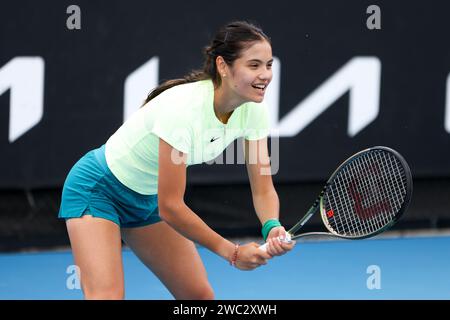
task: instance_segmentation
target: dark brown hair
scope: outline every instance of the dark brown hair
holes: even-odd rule
[[[221,83],[221,78],[217,70],[215,60],[220,55],[230,67],[235,60],[239,58],[242,51],[247,48],[254,42],[264,40],[271,43],[270,39],[262,30],[254,24],[244,21],[234,21],[220,28],[209,45],[203,49],[204,59],[203,70],[195,70],[180,79],[169,80],[161,84],[149,93],[143,104],[144,105],[151,100],[166,90],[177,85],[209,79],[212,79],[215,87],[220,87]]]

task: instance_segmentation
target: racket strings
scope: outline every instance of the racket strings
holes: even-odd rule
[[[371,233],[375,232],[389,222],[393,216],[377,214],[377,211],[384,210],[389,212],[391,204],[382,199],[387,199],[386,195],[384,194],[385,188],[380,187],[380,179],[385,179],[390,176],[385,172],[380,173],[380,168],[367,161],[358,161],[353,163],[354,169],[358,183],[359,190],[355,190],[355,186],[352,186],[351,193],[358,193],[359,197],[355,198],[353,194],[351,196],[356,203],[354,205],[357,214],[353,216],[361,228],[359,228],[359,234],[364,233]],[[371,193],[371,198],[367,195]]]
[[[398,179],[392,179],[400,176],[395,174],[398,168],[398,161],[392,162],[393,157],[388,154],[377,152],[379,153],[374,153],[375,159],[373,159],[382,165],[376,167],[377,172],[373,172],[367,175],[368,179],[364,180],[365,176],[361,177],[361,173],[359,176],[362,180],[363,188],[363,197],[368,200],[367,206],[370,218],[367,221],[369,228],[368,232],[372,233],[380,229],[391,221],[400,207],[392,206],[393,202],[388,199],[396,200],[395,194],[390,194],[386,193],[393,188],[388,188],[384,182],[385,180],[389,186],[394,186],[394,191],[399,189]],[[371,166],[373,164],[363,163],[361,170],[367,170],[368,165]],[[388,158],[391,164],[389,165],[385,162]],[[368,196],[368,192],[371,192],[372,197]],[[383,212],[386,214],[378,214],[379,211]],[[357,216],[360,221],[362,220],[360,216]],[[388,156],[390,157],[383,157],[380,155]],[[395,167],[391,165],[395,163]]]
[[[331,188],[331,192],[333,196],[333,200],[331,203],[337,204],[334,206],[335,210],[331,205],[330,207],[333,211],[334,214],[329,221],[332,223],[332,228],[340,234],[347,234],[355,230],[360,230],[362,227],[360,221],[352,219],[350,215],[342,214],[337,214],[335,213],[347,212],[350,210],[352,205],[348,197],[344,197],[340,196],[345,193],[344,187],[350,180],[348,174],[348,170],[344,170],[341,175],[337,176],[337,183],[334,184],[335,188]]]
[[[372,233],[384,226],[390,217],[382,215],[377,215],[375,211],[377,208],[377,204],[383,204],[383,199],[386,199],[386,195],[382,194],[384,189],[382,188],[373,193],[374,197],[368,197],[366,196],[371,190],[375,186],[379,187],[379,179],[375,179],[382,177],[379,175],[374,175],[368,174],[367,176],[368,180],[364,180],[365,176],[361,176],[362,170],[368,170],[368,164],[366,163],[361,164],[357,163],[358,177],[362,183],[362,196],[366,201],[362,205],[366,207],[367,214],[371,218],[367,220],[367,227],[369,232]],[[354,216],[361,222],[361,217],[358,215]],[[364,225],[362,222],[360,230],[364,229]]]
[[[406,174],[402,165],[393,154],[377,150],[366,153],[356,158],[339,171],[329,188],[324,198],[324,206],[329,228],[340,235],[349,236],[363,236],[374,233],[391,223],[404,202],[406,194]]]

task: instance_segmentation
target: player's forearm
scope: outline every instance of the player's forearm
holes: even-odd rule
[[[279,219],[279,199],[276,190],[273,188],[263,193],[253,195],[253,203],[258,217],[262,225],[269,219]]]
[[[227,260],[230,259],[234,252],[234,244],[221,236],[213,230],[184,203],[177,203],[179,204],[164,205],[160,205],[159,209],[161,218],[178,232],[187,238],[207,248]]]

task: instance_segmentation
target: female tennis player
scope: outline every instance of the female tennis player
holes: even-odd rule
[[[100,148],[90,151],[79,160],[70,171],[64,185],[59,217],[65,218],[75,262],[79,268],[83,292],[86,299],[124,299],[124,278],[121,253],[121,239],[163,283],[176,299],[214,299],[214,294],[208,280],[206,271],[194,244],[195,242],[209,249],[241,270],[251,270],[267,263],[272,257],[284,254],[294,246],[294,242],[288,243],[278,240],[285,235],[285,229],[279,222],[279,200],[270,174],[263,174],[264,168],[270,167],[267,143],[269,128],[267,108],[262,103],[266,89],[272,77],[272,53],[270,40],[260,29],[251,23],[236,21],[221,28],[205,51],[205,60],[203,70],[192,73],[184,78],[165,82],[150,93],[144,103]],[[268,243],[267,253],[260,249],[257,243],[237,245],[219,235],[185,204],[186,167],[214,159],[223,152],[227,145],[239,137],[244,137],[246,160],[255,210],[263,227],[262,232]],[[253,149],[259,157],[249,162]]]

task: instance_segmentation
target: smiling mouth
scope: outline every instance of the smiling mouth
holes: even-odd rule
[[[267,85],[259,84],[255,85],[252,85],[253,88],[258,89],[262,91],[264,91],[266,89]]]

